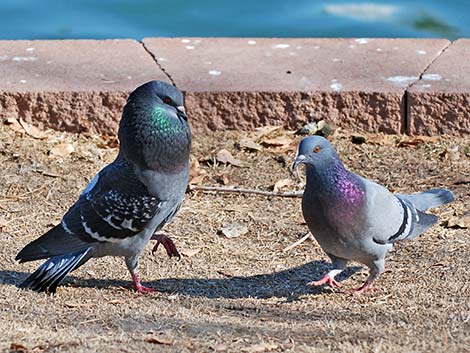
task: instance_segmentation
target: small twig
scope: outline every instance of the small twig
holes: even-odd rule
[[[294,243],[288,246],[284,249],[283,248],[283,252],[286,252],[301,244],[308,239],[312,237],[312,235],[309,231],[308,233]]]
[[[253,194],[265,196],[289,197],[302,197],[303,191],[276,192],[274,192],[252,189],[248,189],[232,187],[222,187],[206,186],[190,185],[189,188],[190,191],[218,192],[234,193],[238,193]]]

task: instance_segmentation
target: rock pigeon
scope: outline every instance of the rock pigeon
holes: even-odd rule
[[[150,292],[155,290],[141,284],[137,269],[139,255],[151,238],[157,240],[154,252],[160,243],[164,245],[169,255],[179,255],[171,239],[162,234],[153,235],[174,217],[181,205],[189,179],[189,158],[191,142],[191,133],[184,107],[183,94],[175,87],[162,81],[151,81],[140,86],[131,93],[124,108],[118,132],[120,146],[117,158],[98,173],[86,187],[77,200],[65,214],[60,224],[26,246],[16,255],[16,260],[23,262],[50,258],[19,286],[40,292],[45,291],[53,293],[68,273],[79,267],[93,257],[112,256],[122,256],[132,277],[135,291]]]
[[[301,163],[306,166],[306,187],[303,195],[302,204],[303,215],[310,230],[322,248],[332,260],[333,268],[319,280],[308,284],[314,286],[326,284],[332,287],[339,287],[340,283],[334,277],[344,270],[350,260],[357,261],[369,267],[370,273],[364,284],[353,292],[361,293],[374,288],[371,283],[384,271],[384,260],[386,255],[397,241],[415,238],[437,222],[437,216],[424,212],[430,208],[454,201],[453,192],[443,189],[434,189],[411,195],[393,194],[384,187],[350,172],[345,168],[332,145],[325,138],[318,136],[310,136],[303,139],[300,144],[294,165],[297,169]]]

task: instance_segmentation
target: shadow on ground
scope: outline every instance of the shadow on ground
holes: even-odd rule
[[[238,276],[222,278],[167,278],[145,283],[163,293],[180,294],[195,297],[235,299],[244,298],[260,298],[265,299],[275,297],[296,300],[299,296],[307,294],[320,294],[327,290],[322,287],[313,287],[307,286],[308,282],[320,278],[329,268],[329,264],[324,261],[314,261],[303,265],[279,272],[250,276]],[[76,287],[85,287],[106,288],[120,286],[124,287],[130,285],[127,281],[106,279],[84,279],[74,276],[68,276],[64,284]],[[12,271],[0,271],[0,285],[18,285],[29,275],[28,273]],[[351,267],[346,270],[338,277],[340,281],[349,277],[358,271],[361,267]]]

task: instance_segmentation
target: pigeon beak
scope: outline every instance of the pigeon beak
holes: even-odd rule
[[[306,156],[301,154],[299,154],[296,158],[293,165],[293,169],[297,169],[298,168],[300,164],[304,163],[304,162],[306,158]]]
[[[176,109],[181,113],[185,115],[186,115],[186,111],[184,106],[177,106]]]

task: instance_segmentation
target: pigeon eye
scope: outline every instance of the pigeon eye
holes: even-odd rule
[[[172,103],[172,99],[168,96],[166,96],[163,98],[163,102],[167,104],[171,104]]]
[[[316,153],[320,152],[321,149],[320,146],[317,146],[313,148],[313,152]]]

